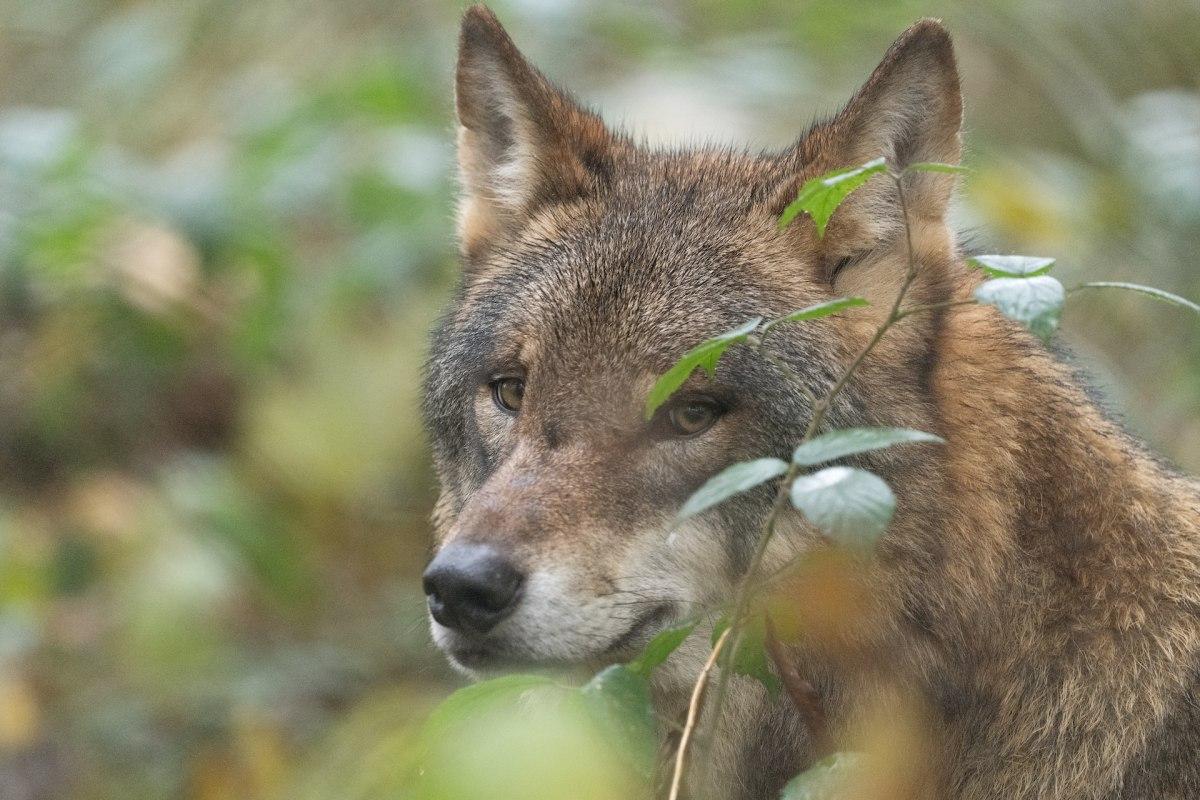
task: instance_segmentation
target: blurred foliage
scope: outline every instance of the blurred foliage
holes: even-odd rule
[[[452,682],[427,640],[419,582],[433,492],[416,412],[424,333],[453,281],[451,83],[457,4],[428,1],[0,1],[0,452],[0,798],[395,798],[418,723]],[[495,6],[522,46],[557,79],[652,141],[716,139],[779,146],[846,97],[901,28],[921,15],[943,16],[957,38],[967,100],[968,177],[957,218],[988,251],[1056,255],[1065,280],[1124,279],[1200,296],[1200,49],[1200,6],[1186,2],[831,2],[509,0]],[[1200,470],[1200,340],[1189,318],[1123,294],[1082,295],[1066,315],[1070,342],[1133,426],[1185,469]],[[546,740],[558,749],[591,734],[551,719]]]

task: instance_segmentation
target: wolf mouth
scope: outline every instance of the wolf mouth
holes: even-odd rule
[[[618,636],[596,656],[577,659],[554,658],[544,659],[526,654],[514,654],[506,650],[502,643],[466,643],[453,645],[447,649],[450,656],[463,668],[476,671],[499,672],[517,669],[569,669],[578,668],[582,662],[601,661],[610,661],[626,655],[643,639],[647,639],[664,626],[672,616],[673,608],[670,604],[658,604],[640,615],[627,630]]]

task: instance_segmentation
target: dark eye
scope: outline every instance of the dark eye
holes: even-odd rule
[[[667,419],[672,433],[677,436],[685,437],[698,435],[709,429],[720,416],[721,410],[717,405],[709,401],[697,400],[692,400],[671,407],[667,413]]]
[[[514,415],[519,412],[523,399],[525,384],[523,379],[514,377],[506,377],[497,379],[491,383],[492,394],[494,402],[501,410]]]

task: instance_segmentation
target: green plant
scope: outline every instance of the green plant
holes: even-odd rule
[[[819,749],[830,746],[823,729],[824,717],[815,693],[788,658],[766,604],[756,602],[773,584],[777,575],[762,575],[764,559],[782,514],[792,506],[820,531],[827,545],[857,558],[868,557],[875,541],[887,528],[897,504],[892,490],[882,478],[867,470],[829,463],[860,453],[908,444],[945,444],[940,438],[927,432],[894,428],[825,429],[826,418],[834,402],[870,354],[894,326],[912,316],[955,305],[987,304],[1046,340],[1056,330],[1066,297],[1085,289],[1114,288],[1135,291],[1200,313],[1200,306],[1162,290],[1128,283],[1092,282],[1067,289],[1050,274],[1054,258],[982,255],[967,260],[987,276],[970,298],[925,305],[905,305],[908,293],[919,273],[904,178],[915,172],[959,173],[963,168],[946,164],[916,163],[896,172],[879,157],[861,165],[828,173],[805,183],[779,220],[784,227],[803,214],[811,216],[820,237],[837,208],[850,194],[876,176],[893,181],[905,230],[907,265],[905,276],[881,324],[821,397],[814,397],[770,347],[770,334],[780,326],[801,323],[867,304],[861,297],[838,298],[769,320],[757,317],[695,346],[658,380],[645,401],[647,420],[697,368],[712,374],[724,353],[734,346],[750,347],[794,379],[798,391],[812,399],[812,416],[789,461],[768,456],[734,464],[708,480],[681,506],[676,521],[682,521],[751,489],[774,481],[775,497],[746,570],[727,608],[714,625],[711,650],[695,679],[663,787],[667,800],[676,800],[687,781],[703,710],[712,727],[720,718],[732,674],[746,675],[763,683],[774,694],[784,688],[808,724]],[[531,688],[554,688],[567,707],[582,700],[583,718],[600,733],[598,741],[643,780],[652,775],[656,733],[672,723],[655,719],[648,699],[651,674],[692,632],[695,623],[661,632],[635,662],[608,667],[578,690],[529,676],[512,676],[469,687],[448,700],[429,729],[433,739],[444,735],[450,717],[462,724],[505,691],[526,697]],[[836,797],[853,777],[860,757],[850,753],[833,753],[787,785],[784,800]],[[707,690],[715,672],[717,679],[710,698]]]

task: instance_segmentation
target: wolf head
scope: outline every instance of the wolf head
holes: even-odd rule
[[[425,577],[435,640],[462,669],[484,670],[516,663],[591,665],[624,657],[666,623],[723,602],[744,569],[774,494],[768,487],[747,493],[674,530],[671,520],[681,503],[710,476],[738,460],[789,453],[811,417],[811,395],[821,396],[874,330],[906,273],[905,229],[893,183],[878,178],[844,202],[821,238],[808,218],[780,231],[776,219],[806,179],[883,155],[893,168],[920,161],[958,162],[961,100],[950,38],[933,20],[916,23],[897,40],[861,90],[831,120],[815,125],[783,152],[757,155],[716,149],[654,150],[639,146],[581,107],[527,62],[489,10],[475,6],[463,19],[456,82],[461,199],[459,233],[463,267],[460,289],[432,339],[424,408],[443,492],[434,514],[440,544]],[[829,417],[830,425],[897,424],[937,430],[926,387],[938,316],[924,314],[901,325],[864,365]],[[767,342],[792,375],[745,348],[728,352],[712,379],[699,371],[647,422],[643,403],[656,378],[697,342],[745,322],[849,294],[868,298],[870,308],[780,330]],[[905,194],[921,273],[909,294],[914,304],[940,301],[953,290],[954,242],[944,220],[953,179],[923,172],[905,181]],[[778,558],[803,549],[812,538],[792,519]]]

